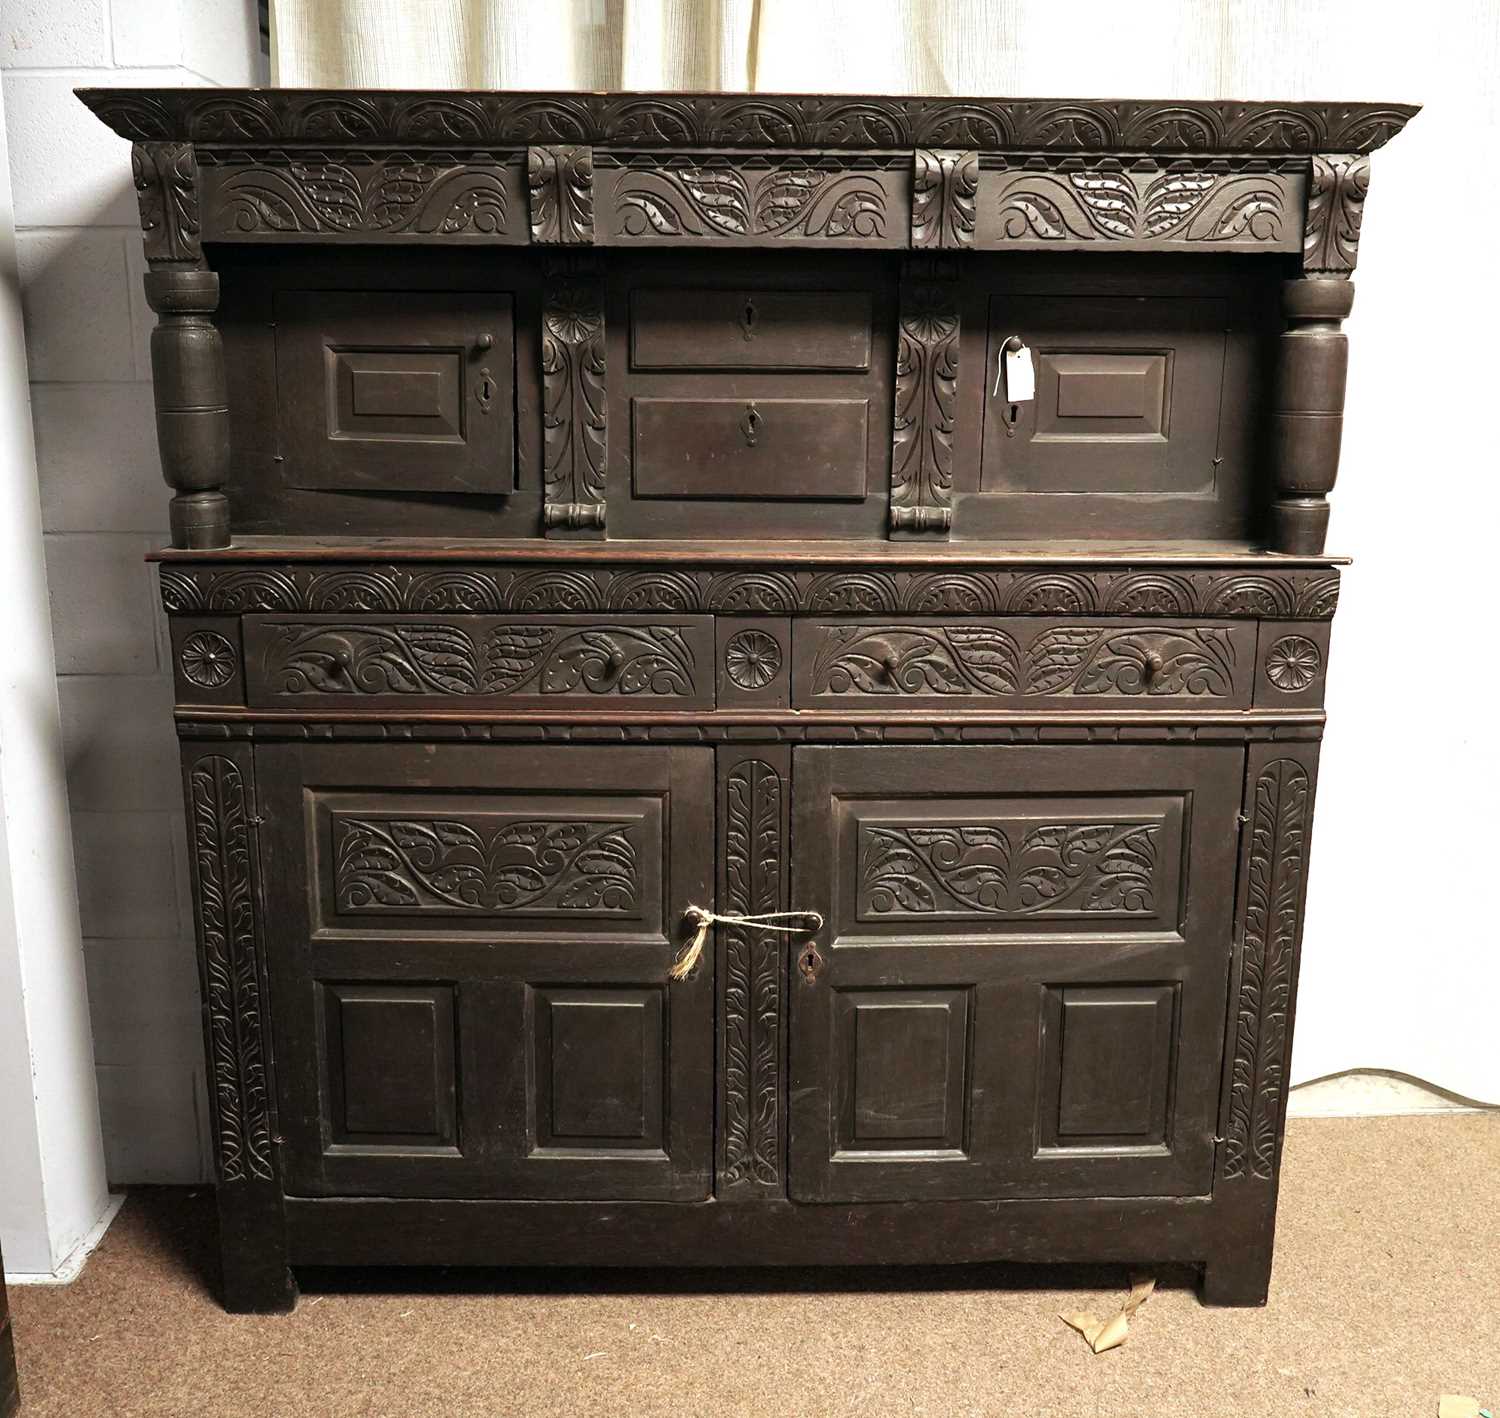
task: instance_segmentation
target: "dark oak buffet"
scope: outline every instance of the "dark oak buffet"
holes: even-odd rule
[[[1194,1263],[1210,1303],[1261,1304],[1267,1292],[1326,663],[1340,575],[1323,542],[1339,447],[1352,275],[1372,152],[1405,125],[1411,106],[719,95],[320,92],[84,90],[83,101],[135,146],[163,472],[176,495],[159,577],[171,628],[215,1122],[226,1305],[239,1311],[289,1308],[295,1264],[746,1264],[1018,1260]]]

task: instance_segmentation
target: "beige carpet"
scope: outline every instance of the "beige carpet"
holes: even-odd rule
[[[1442,1391],[1500,1400],[1500,1114],[1443,1117],[1293,1122],[1287,1146],[1277,1264],[1269,1308],[1259,1312],[1200,1308],[1185,1273],[1162,1272],[1163,1287],[1138,1314],[1125,1347],[1097,1357],[1055,1317],[1059,1308],[1106,1308],[1124,1296],[1124,1272],[1006,1269],[801,1273],[304,1272],[304,1300],[291,1318],[224,1316],[208,1293],[213,1221],[207,1193],[145,1192],[131,1200],[76,1286],[13,1293],[25,1416],[182,1415],[205,1417],[500,1415],[995,1415],[999,1418],[1284,1418],[1427,1418]]]

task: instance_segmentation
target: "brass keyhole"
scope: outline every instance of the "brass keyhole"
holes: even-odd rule
[[[755,333],[755,327],[758,313],[752,299],[747,298],[740,323],[743,337],[746,342],[753,340]]]
[[[746,410],[740,425],[747,447],[755,447],[764,419],[753,402],[746,406]]]
[[[488,368],[480,368],[479,373],[479,380],[476,390],[476,401],[484,414],[489,412],[497,391],[497,387]]]
[[[799,954],[797,962],[798,967],[804,978],[809,983],[814,982],[824,962],[814,942],[809,941]]]

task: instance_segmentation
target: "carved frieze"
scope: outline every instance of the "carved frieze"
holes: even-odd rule
[[[606,144],[664,147],[1007,150],[1014,149],[1284,154],[1372,151],[1400,131],[1418,108],[1407,104],[992,98],[778,94],[603,93],[92,88],[79,91],[84,102],[113,130],[132,141],[179,141],[238,146],[294,143],[455,147]]]
[[[495,815],[424,817],[334,813],[332,821],[334,901],[340,915],[429,912],[501,916],[512,913],[624,916],[639,914],[640,872],[632,823],[611,820],[535,819]]]
[[[1138,617],[1208,616],[1227,619],[1324,620],[1331,618],[1338,603],[1339,573],[1327,567],[1248,572],[1231,568],[944,570],[931,568],[882,570],[854,566],[789,572],[753,567],[732,568],[528,566],[455,562],[443,564],[373,564],[355,568],[315,564],[167,564],[159,571],[163,605],[170,614],[270,612],[647,612],[773,615],[800,613],[876,617],[903,614],[1115,615]]]
[[[976,622],[947,625],[869,625],[857,623],[821,627],[808,687],[812,696],[1082,696],[1105,695],[1229,699],[1238,687],[1235,644],[1228,630],[1220,627],[1144,629],[1075,625],[1052,626],[1024,644],[1004,627]]]
[[[1113,244],[1123,249],[1186,249],[1208,247],[1240,247],[1271,251],[1297,250],[1306,182],[1301,171],[1181,161],[1163,167],[1153,162],[1143,167],[1108,158],[1095,161],[1072,159],[1051,165],[1039,160],[984,175],[980,188],[979,244],[987,247]]]
[[[1247,888],[1242,929],[1240,988],[1234,1024],[1229,1102],[1221,1173],[1226,1179],[1251,1178],[1267,1182],[1274,1176],[1283,1092],[1285,1088],[1291,1001],[1304,881],[1311,786],[1308,770],[1294,759],[1278,758],[1266,764],[1257,778],[1251,811]]]
[[[325,151],[297,150],[215,155],[201,169],[206,232],[213,239],[240,241],[312,234],[326,240],[385,240],[397,238],[446,241],[517,242],[525,240],[525,226],[511,216],[520,184],[517,164],[492,154],[461,155],[441,152],[368,152],[342,149]]]
[[[907,196],[910,174],[876,161],[806,157],[746,157],[707,153],[688,156],[650,154],[614,156],[599,163],[600,204],[598,241],[602,244],[636,244],[656,241],[788,245],[905,246],[908,241]]]
[[[948,916],[1028,917],[1052,915],[1151,916],[1157,914],[1157,840],[1161,825],[1143,822],[949,823],[934,820],[903,824],[862,822],[858,829],[859,877],[856,906],[861,920],[897,917]]]
[[[202,223],[198,185],[199,173],[193,145],[183,142],[138,142],[132,148],[133,175],[147,260],[153,264],[199,265],[202,260]]]
[[[607,430],[606,363],[602,285],[597,275],[581,262],[557,262],[547,271],[542,319],[544,529],[573,531],[604,528],[606,519]]]
[[[731,1191],[748,1185],[775,1189],[781,1182],[780,1122],[783,953],[786,937],[750,926],[721,925],[725,954],[724,1010],[725,1048],[724,1111],[724,1169],[719,1180],[720,1191]],[[737,763],[726,777],[724,811],[725,911],[742,915],[771,913],[783,909],[784,844],[782,840],[784,785],[774,765],[754,758]]]
[[[531,239],[538,244],[567,245],[590,245],[594,239],[594,167],[592,150],[589,146],[569,145],[531,146],[527,152],[527,172]]]
[[[188,771],[188,809],[198,935],[202,954],[219,1179],[225,1183],[273,1179],[271,1131],[251,857],[250,823],[246,785],[238,764],[227,756],[209,755],[194,760]]]
[[[911,246],[915,249],[959,249],[973,247],[975,238],[976,196],[979,179],[979,157],[976,151],[918,149],[914,156],[911,232]]]
[[[1365,199],[1369,187],[1369,157],[1358,153],[1312,155],[1302,250],[1305,274],[1348,278],[1355,268]]]
[[[892,531],[946,535],[951,526],[957,388],[960,342],[960,318],[952,283],[938,279],[902,284],[893,409],[890,523]]]

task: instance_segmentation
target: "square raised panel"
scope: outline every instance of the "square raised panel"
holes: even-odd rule
[[[457,1142],[455,1031],[455,991],[451,985],[326,983],[321,987],[324,1001],[324,1051],[327,1069],[328,1139],[336,1149],[453,1148]]]
[[[912,1151],[960,1154],[964,1150],[971,1003],[968,989],[841,991],[835,1001],[836,1056],[845,1062],[838,1081],[843,1096],[834,1103],[841,1120],[836,1156],[870,1152]]]
[[[534,1093],[531,1106],[536,1151],[589,1149],[661,1151],[665,1129],[663,990],[656,988],[535,988],[531,1005]]]
[[[277,293],[275,331],[279,460],[287,485],[304,489],[455,493],[505,493],[514,489],[514,403],[512,303],[510,295],[493,292],[348,292],[291,290]]]
[[[1169,1142],[1170,1093],[1173,1070],[1177,984],[1165,983],[1145,985],[1082,985],[1047,989],[1044,1005],[1044,1050],[1039,1144],[1042,1150],[1166,1148]]]

